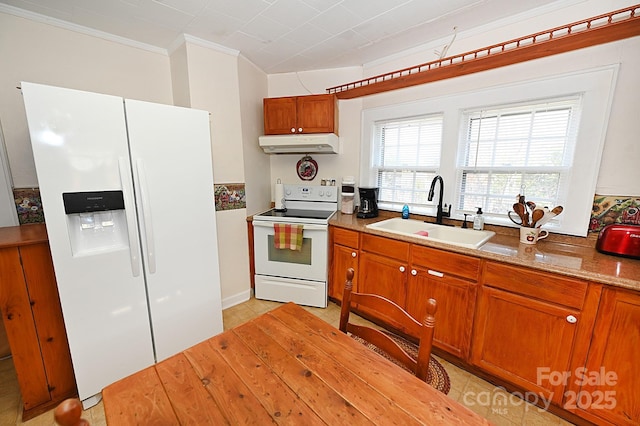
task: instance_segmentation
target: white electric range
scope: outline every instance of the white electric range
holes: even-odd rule
[[[337,210],[338,189],[334,186],[292,185],[284,185],[284,210],[273,209],[253,216],[255,273],[255,297],[259,299],[287,302],[291,301],[298,304],[325,308],[327,304],[328,256],[328,222]],[[301,250],[280,249],[275,247],[274,238],[275,232],[274,227],[275,223],[303,225],[303,241]]]

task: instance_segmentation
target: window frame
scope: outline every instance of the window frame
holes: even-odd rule
[[[531,102],[568,96],[582,95],[582,111],[570,180],[567,184],[568,193],[558,199],[564,209],[562,214],[544,227],[551,231],[570,235],[587,236],[590,216],[598,175],[619,65],[615,64],[532,80],[518,82],[397,104],[392,104],[362,110],[362,129],[360,186],[376,186],[377,178],[371,167],[373,151],[374,135],[373,122],[438,113],[444,113],[442,153],[438,173],[445,181],[444,203],[453,204],[451,218],[462,220],[465,212],[457,209],[455,200],[460,200],[460,184],[457,165],[459,152],[460,130],[463,125],[463,112],[470,109]],[[485,223],[513,227],[517,226],[506,218],[485,214]],[[416,213],[435,216],[435,205],[422,209],[411,209]],[[382,209],[399,211],[401,206],[383,206]]]

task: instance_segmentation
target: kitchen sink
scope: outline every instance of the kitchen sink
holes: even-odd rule
[[[382,221],[367,225],[366,228],[375,229],[381,231],[421,238],[432,241],[440,242],[463,247],[476,249],[480,247],[496,234],[495,232],[484,230],[480,231],[471,229],[466,229],[420,221],[411,219],[391,218]]]

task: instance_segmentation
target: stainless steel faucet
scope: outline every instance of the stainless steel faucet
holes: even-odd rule
[[[442,178],[440,175],[436,175],[432,181],[428,195],[428,201],[432,201],[433,199],[436,181],[440,183],[439,199],[437,207],[436,222],[438,224],[442,224],[442,217],[450,217],[450,205],[448,210],[444,211],[442,201],[443,203],[444,183]]]

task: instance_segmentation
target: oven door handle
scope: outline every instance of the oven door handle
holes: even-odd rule
[[[328,226],[327,225],[309,224],[302,224],[303,226],[303,230],[326,230]],[[273,229],[273,225],[276,223],[283,223],[281,222],[268,222],[258,221],[254,221],[252,222],[254,227],[260,227],[269,228]]]

